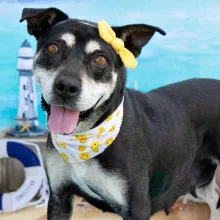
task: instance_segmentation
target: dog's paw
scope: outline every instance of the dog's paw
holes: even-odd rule
[[[187,205],[182,202],[183,201],[178,201],[176,202],[175,202],[173,206],[171,208],[171,213],[174,214],[178,214],[179,212],[184,210],[186,206]]]

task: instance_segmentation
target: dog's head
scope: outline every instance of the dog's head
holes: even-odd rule
[[[33,65],[33,70],[36,80],[39,84],[42,90],[43,104],[48,113],[48,123],[50,130],[56,133],[72,133],[75,129],[80,120],[88,120],[91,113],[102,106],[110,99],[116,95],[121,101],[125,85],[125,69],[121,60],[112,46],[103,40],[99,35],[97,24],[85,20],[69,19],[67,15],[61,11],[55,8],[48,8],[46,9],[24,9],[22,16],[21,21],[27,20],[27,25],[29,34],[34,35],[38,43]],[[130,25],[119,27],[112,27],[116,35],[124,41],[125,47],[133,53],[135,57],[139,56],[141,50],[149,41],[156,31],[164,35],[164,31],[156,27],[142,24],[138,25]]]

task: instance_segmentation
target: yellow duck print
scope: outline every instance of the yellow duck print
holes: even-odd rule
[[[64,148],[68,147],[66,146],[68,145],[64,142],[61,142],[60,145]]]
[[[101,143],[98,141],[94,141],[96,142],[92,142],[90,145],[91,149],[95,152],[99,152],[99,147]]]
[[[111,114],[106,120],[106,122],[110,122],[112,120],[113,116]]]
[[[79,152],[84,152],[86,150],[86,146],[79,146],[78,149]]]
[[[79,156],[80,159],[85,160],[89,160],[91,157],[89,153],[80,153]]]
[[[112,138],[107,139],[105,142],[105,143],[107,146],[107,147],[111,145],[113,143],[114,139],[115,138],[110,137]]]
[[[116,126],[112,126],[109,130],[109,132],[114,132],[116,128]]]
[[[103,133],[105,130],[105,128],[103,127],[101,127],[97,130],[99,130],[99,133]]]
[[[67,154],[63,152],[60,153],[63,158],[66,162],[69,162],[69,158]]]
[[[79,135],[75,135],[75,138],[81,142],[79,143],[86,143],[88,139],[87,136]]]

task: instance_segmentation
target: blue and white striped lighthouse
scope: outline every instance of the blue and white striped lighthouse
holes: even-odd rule
[[[33,54],[32,49],[30,45],[26,39],[21,46],[19,51],[17,69],[20,73],[19,78],[20,89],[19,104],[17,119],[32,120],[37,125],[39,124],[37,118],[38,118],[36,106],[36,93],[34,84],[32,68],[33,60]]]
[[[31,46],[26,39],[22,44],[19,50],[18,56],[18,60],[17,69],[19,72],[19,103],[17,115],[15,118],[16,122],[16,127],[12,130],[7,133],[14,136],[35,136],[43,134],[47,131],[46,130],[40,129],[39,126],[37,110],[37,106],[36,91],[35,84],[33,76],[32,68],[33,62],[33,52]]]

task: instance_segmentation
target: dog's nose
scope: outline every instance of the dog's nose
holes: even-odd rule
[[[71,98],[75,95],[76,95],[79,90],[79,86],[76,82],[72,81],[71,81],[68,79],[62,79],[58,80],[55,84],[55,87],[56,93],[62,97],[62,98],[66,99]]]

